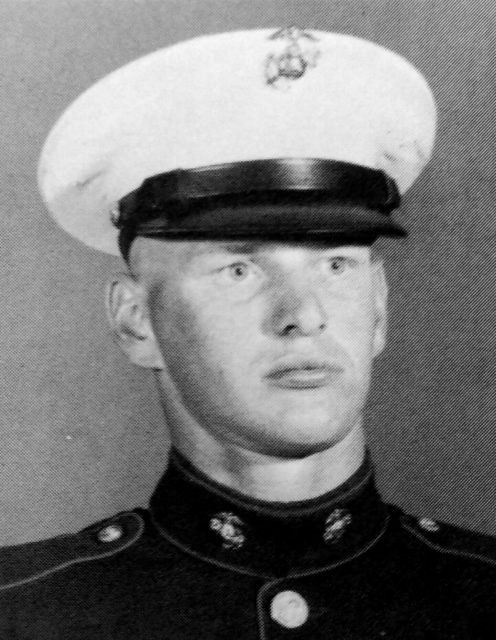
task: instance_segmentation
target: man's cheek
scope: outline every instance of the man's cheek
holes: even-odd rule
[[[369,304],[357,304],[345,309],[336,308],[334,311],[334,320],[336,329],[352,343],[360,344],[365,343],[372,337],[376,322],[374,310]]]
[[[152,316],[152,323],[154,331],[158,341],[161,352],[167,364],[170,369],[176,369],[184,365],[190,356],[189,354],[195,350],[195,339],[191,320],[188,315],[176,308],[173,312],[169,309],[167,313],[161,313],[157,308]]]

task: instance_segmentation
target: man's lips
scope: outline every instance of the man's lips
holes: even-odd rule
[[[277,364],[269,370],[265,377],[271,385],[283,388],[306,389],[325,387],[331,383],[343,370],[339,365],[326,363],[319,360],[294,360],[290,361],[283,361]]]

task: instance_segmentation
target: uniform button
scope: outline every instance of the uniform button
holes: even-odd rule
[[[116,205],[116,206],[112,208],[109,214],[110,215],[110,219],[113,225],[117,227],[119,226],[119,223],[120,213],[118,205]]]
[[[98,531],[97,536],[98,540],[103,543],[110,543],[120,539],[123,535],[123,530],[121,526],[117,524],[112,524],[103,528]]]
[[[430,532],[440,532],[440,527],[439,523],[432,519],[428,517],[423,517],[418,520],[419,527],[424,530]]]
[[[307,621],[309,614],[309,608],[307,602],[299,593],[292,591],[283,591],[276,595],[271,602],[270,612],[271,618],[282,626],[289,629],[300,627]]]

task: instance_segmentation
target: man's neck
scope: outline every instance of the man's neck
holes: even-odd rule
[[[365,453],[365,442],[361,424],[357,424],[354,428],[342,441],[326,450],[312,454],[303,458],[289,459],[253,452],[230,444],[220,443],[207,434],[202,440],[174,442],[174,446],[198,469],[217,482],[241,493],[260,500],[283,502],[298,501],[314,498],[332,490],[345,482],[362,464]]]

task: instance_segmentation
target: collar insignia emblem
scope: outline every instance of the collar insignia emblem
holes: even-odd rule
[[[273,41],[277,48],[267,56],[265,67],[265,76],[267,85],[277,88],[288,88],[290,84],[303,76],[307,70],[316,66],[317,60],[321,53],[316,46],[317,38],[310,33],[295,26],[291,26],[279,30],[268,38]]]
[[[347,509],[337,508],[330,513],[325,522],[325,527],[323,536],[324,540],[327,544],[334,544],[342,538],[352,521],[352,517]]]
[[[210,520],[209,525],[210,529],[218,534],[222,541],[222,547],[225,549],[238,549],[242,547],[245,542],[245,536],[243,532],[243,523],[239,517],[230,512],[221,512],[214,515]]]

